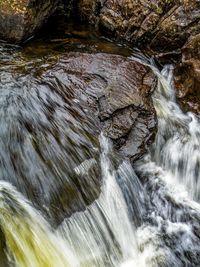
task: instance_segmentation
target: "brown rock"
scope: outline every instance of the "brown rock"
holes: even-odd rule
[[[160,21],[154,32],[153,38],[151,41],[150,48],[154,50],[165,51],[171,51],[178,48],[181,48],[192,34],[199,32],[200,28],[199,22],[200,18],[199,16],[200,8],[200,3],[198,0],[190,1],[190,4],[187,0],[185,1],[181,1],[174,6]]]
[[[35,0],[0,0],[0,38],[3,39],[14,42],[19,42],[31,36],[37,28],[41,26],[42,24],[54,11],[59,0],[39,0],[41,1]]]
[[[73,82],[79,85],[76,89],[79,96],[81,91],[84,105],[90,104],[90,109],[92,109],[101,122],[101,126],[108,137],[112,139],[117,149],[124,155],[130,158],[135,159],[141,156],[146,150],[147,143],[150,142],[152,136],[155,132],[156,123],[155,114],[151,98],[151,94],[155,84],[154,82],[155,78],[151,71],[141,64],[123,57],[114,55],[102,54],[91,55],[87,54],[70,53],[68,58],[63,60],[64,71],[67,77],[73,72]]]
[[[175,71],[175,85],[177,92],[177,97],[182,107],[185,111],[192,111],[200,114],[200,49],[199,45],[200,41],[200,34],[197,35],[192,36],[182,50],[182,58],[181,63],[177,64]]]
[[[175,1],[167,0],[155,0],[151,1],[147,0],[109,0],[105,1],[95,0],[81,0],[79,5],[82,16],[90,22],[97,24],[103,32],[109,34],[113,37],[120,39],[125,40],[134,44],[149,48],[154,51],[173,51],[174,49],[181,48],[187,40],[190,35],[197,33],[200,29],[199,17],[200,9],[200,2],[197,0],[179,0]]]

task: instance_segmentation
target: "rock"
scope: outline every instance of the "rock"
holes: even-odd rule
[[[156,126],[156,120],[155,113],[151,98],[152,91],[155,85],[155,78],[151,71],[140,63],[125,58],[121,56],[104,54],[95,54],[91,55],[87,54],[70,53],[66,58],[61,61],[64,67],[64,74],[62,73],[68,81],[68,86],[71,86],[69,80],[73,81],[76,85],[77,97],[83,102],[82,106],[87,106],[87,110],[92,110],[93,114],[99,119],[96,124],[100,124],[99,129],[103,129],[104,133],[113,140],[115,147],[119,150],[121,154],[134,160],[142,156],[146,151],[147,146],[153,139]],[[62,70],[57,71],[55,66],[53,76],[62,76],[58,73],[63,72]]]
[[[167,52],[172,51],[183,46],[191,34],[193,35],[199,32],[200,28],[200,19],[199,15],[200,11],[200,4],[199,0],[179,0],[175,1],[169,0],[155,0],[151,1],[147,0],[92,0],[63,0],[63,5],[60,5],[60,0],[43,0],[39,1],[35,0],[2,0],[0,3],[0,37],[7,40],[17,42],[24,40],[31,36],[37,28],[41,26],[44,21],[58,8],[62,7],[66,15],[73,14],[78,18],[97,25],[102,32],[120,40],[127,41],[135,45],[148,48],[152,51]]]
[[[50,15],[54,12],[58,2],[58,0],[39,0],[41,1],[35,0],[0,0],[0,38],[13,42],[19,42],[28,38],[35,32],[35,30],[39,28]]]
[[[175,87],[177,92],[177,96],[178,100],[184,111],[192,111],[200,114],[200,49],[199,45],[200,39],[200,34],[195,35],[191,37],[183,48],[182,51],[182,56],[181,63],[176,64],[175,73]]]
[[[0,267],[9,267],[9,266],[6,253],[6,244],[5,237],[1,229],[0,230],[0,259],[1,257],[0,263]]]
[[[155,1],[144,0],[140,1],[136,0],[131,1],[129,0],[109,0],[105,1],[97,0],[80,0],[79,7],[82,18],[92,23],[96,23],[103,32],[113,37],[130,42],[135,45],[139,45],[143,47],[147,47],[154,51],[173,51],[174,49],[181,48],[187,40],[190,35],[197,33],[200,29],[199,16],[200,8],[200,4],[199,0],[179,0],[175,1],[167,0],[153,0]]]

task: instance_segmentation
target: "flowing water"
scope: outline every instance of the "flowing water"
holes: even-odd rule
[[[173,86],[173,66],[167,66],[161,71],[150,60],[140,57],[135,58],[152,68],[159,80],[153,98],[154,104],[158,117],[158,132],[154,143],[145,157],[134,164],[134,169],[128,160],[122,159],[114,152],[108,139],[102,134],[96,136],[93,117],[83,109],[71,91],[64,94],[62,84],[41,81],[42,73],[49,69],[68,51],[111,52],[128,56],[130,51],[103,39],[99,39],[76,31],[71,37],[65,33],[65,37],[53,38],[46,41],[37,39],[27,44],[23,48],[1,43],[0,48],[0,194],[0,267],[126,267],[165,267],[200,266],[200,181],[199,177],[200,157],[200,123],[198,117],[191,113],[185,114],[177,106]]]

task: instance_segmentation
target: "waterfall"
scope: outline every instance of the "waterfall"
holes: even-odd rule
[[[88,152],[88,139],[83,134],[79,139],[79,135],[83,131],[81,122],[77,124],[80,129],[76,134],[76,138],[82,142],[88,158],[82,161],[81,145],[74,149],[70,147],[70,153],[79,152],[78,159],[74,156],[74,161],[69,163],[61,161],[63,152],[60,148],[59,159],[62,164],[62,172],[56,167],[56,174],[61,178],[58,182],[62,183],[63,174],[68,171],[69,175],[85,176],[88,180],[87,185],[95,186],[92,177],[90,182],[89,170],[99,163],[98,174],[101,178],[101,184],[100,193],[91,204],[67,217],[62,222],[55,230],[51,227],[44,216],[9,182],[0,181],[0,235],[3,240],[1,245],[7,257],[8,266],[17,267],[184,267],[200,267],[200,241],[200,181],[199,177],[200,125],[199,118],[191,113],[184,114],[177,104],[173,84],[173,67],[167,64],[161,72],[151,60],[141,57],[133,58],[150,67],[158,78],[158,84],[153,96],[153,100],[158,118],[158,130],[154,144],[150,147],[149,152],[132,166],[128,159],[122,159],[117,155],[108,139],[102,133],[99,137],[100,150],[96,149],[96,145],[89,149],[99,153],[99,161]],[[62,97],[57,99],[59,106],[59,111],[56,118],[63,135],[67,133],[61,128],[66,110],[62,109]],[[53,185],[49,183],[48,176],[51,172],[43,171],[42,176],[50,190]],[[42,110],[42,106],[34,92],[34,101],[29,103],[31,107],[37,104]],[[31,154],[32,145],[29,133],[26,142],[30,149],[28,155]],[[73,125],[77,114],[68,117]],[[50,93],[43,88],[45,97]],[[36,115],[42,120],[39,115],[32,112],[33,120]],[[35,162],[39,162],[40,158],[35,157]],[[52,151],[48,150],[45,155],[49,155]],[[69,133],[73,136],[74,132],[70,129]],[[44,126],[48,125],[49,121],[45,121]],[[6,144],[1,143],[5,148],[7,152]],[[52,100],[56,98],[52,92]],[[57,143],[52,149],[57,149]],[[40,150],[41,158],[45,160]],[[26,106],[22,100],[22,107]],[[22,160],[24,154],[21,150]],[[74,163],[80,162],[76,167]],[[5,99],[9,99],[6,94]],[[68,154],[66,159],[70,159]],[[37,144],[33,144],[38,148]]]
[[[70,219],[66,219],[62,225],[61,230],[65,237],[68,243],[72,245],[76,257],[80,258],[83,265],[88,262],[92,266],[124,266],[125,262],[132,261],[134,266],[138,266],[139,251],[136,236],[136,231],[133,223],[129,217],[128,208],[121,189],[120,188],[117,180],[117,176],[123,176],[123,180],[125,183],[136,178],[132,169],[129,163],[124,162],[119,166],[118,170],[114,170],[109,158],[109,153],[111,153],[111,149],[108,140],[103,136],[101,136],[101,145],[102,149],[101,156],[101,167],[103,179],[102,192],[98,200],[97,200],[84,212],[74,214]],[[139,194],[142,190],[139,181],[133,182],[135,186],[134,190],[137,197],[138,203],[140,198]],[[136,213],[135,216],[139,216]]]
[[[149,212],[149,220],[151,223],[150,230],[152,226],[158,239],[158,250],[164,251],[164,262],[158,266],[199,266],[199,256],[200,250],[199,245],[200,237],[198,233],[200,226],[200,215],[199,194],[200,190],[199,183],[199,146],[200,142],[199,135],[200,125],[199,118],[191,112],[184,114],[181,110],[176,102],[175,91],[173,87],[173,66],[167,64],[160,73],[158,69],[154,64],[146,59],[140,57],[136,59],[152,68],[158,79],[157,89],[154,93],[153,98],[154,106],[156,110],[158,118],[158,130],[154,144],[152,145],[148,154],[141,160],[135,164],[136,172],[143,180],[144,188],[148,194],[151,204]]]
[[[55,233],[44,219],[9,183],[3,182],[0,183],[0,201],[1,209],[0,224],[6,241],[8,257],[13,265],[22,267],[29,266],[33,267],[54,266],[60,267],[75,266],[130,266],[146,266],[140,254],[139,248],[137,243],[136,232],[133,221],[130,217],[129,210],[135,204],[135,209],[140,209],[140,202],[143,198],[142,187],[129,162],[122,162],[118,169],[114,169],[109,156],[112,152],[108,139],[101,135],[100,140],[102,150],[101,155],[101,170],[103,178],[102,192],[99,198],[83,212],[76,213],[69,218],[65,220]],[[134,196],[125,199],[122,191],[119,185],[121,177],[127,185],[131,182],[134,186]],[[130,202],[135,198],[135,203]],[[130,201],[129,207],[126,203]],[[139,214],[134,215],[139,217]]]

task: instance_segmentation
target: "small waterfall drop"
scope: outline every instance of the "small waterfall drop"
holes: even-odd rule
[[[152,145],[148,154],[141,160],[135,164],[136,172],[143,180],[144,188],[149,196],[150,204],[148,223],[144,228],[147,226],[154,232],[158,242],[154,245],[158,247],[157,251],[163,252],[164,260],[162,264],[158,264],[158,266],[181,266],[199,266],[199,256],[200,250],[199,246],[200,238],[199,234],[200,224],[200,215],[199,194],[200,190],[199,181],[199,159],[200,141],[199,137],[200,125],[199,118],[195,115],[191,113],[184,114],[181,110],[176,102],[175,92],[173,86],[173,67],[167,64],[160,73],[156,66],[147,60],[142,58],[142,62],[151,67],[158,78],[158,84],[153,96],[154,106],[156,110],[158,118],[158,130],[154,144]],[[137,60],[141,61],[141,57]]]
[[[191,113],[184,114],[175,101],[175,93],[173,87],[173,66],[165,66],[161,73],[161,78],[159,79],[158,86],[153,99],[159,121],[158,126],[158,133],[154,144],[151,151],[152,159],[159,166],[167,172],[168,178],[170,181],[170,178],[177,183],[178,187],[183,186],[193,200],[200,200],[200,174],[199,170],[200,164],[200,125],[199,118],[195,115]]]
[[[140,210],[141,202],[144,201],[143,196],[142,187],[129,162],[123,161],[117,169],[114,168],[110,159],[112,152],[111,146],[105,137],[101,134],[100,141],[102,150],[101,155],[101,174],[103,177],[102,192],[99,198],[83,212],[76,213],[62,223],[55,233],[44,219],[8,182],[0,182],[0,196],[1,208],[0,225],[6,241],[7,253],[10,264],[14,266],[24,267],[28,266],[35,267],[74,267],[78,266],[85,267],[97,266],[101,267],[106,266],[119,266],[123,267],[132,266],[146,266],[145,261],[141,255],[137,241],[134,223],[130,216],[129,210]],[[123,179],[123,186],[131,184],[129,191],[130,198],[124,196],[123,192],[120,187],[120,179]],[[137,212],[133,216],[143,216]],[[130,194],[131,190],[134,190],[134,195]],[[81,164],[77,169],[84,167]]]
[[[118,183],[117,178],[123,175],[123,180],[126,185],[128,181],[136,179],[136,177],[129,163],[124,162],[119,166],[118,170],[114,170],[109,157],[112,150],[108,141],[102,134],[101,139],[101,146],[102,150],[101,155],[101,168],[103,179],[102,192],[98,200],[88,207],[86,211],[74,214],[70,219],[66,219],[62,225],[61,230],[65,237],[67,243],[72,244],[73,249],[76,256],[81,259],[81,263],[91,263],[87,266],[126,266],[125,262],[132,262],[132,266],[138,266],[140,258],[136,236],[136,231],[133,222],[129,219],[128,207]],[[139,206],[139,199],[143,197],[139,195],[142,190],[140,183],[136,180],[134,183],[135,196]],[[135,216],[139,216],[136,213]]]
[[[166,65],[161,72],[151,63],[151,64],[145,59],[143,63],[151,67],[158,78],[158,84],[153,96],[154,107],[155,107],[158,118],[158,130],[154,144],[151,146],[149,154],[145,158],[145,163],[150,162],[161,168],[160,170],[164,171],[166,176],[165,182],[182,192],[183,196],[189,195],[187,199],[199,201],[200,193],[200,181],[199,177],[200,157],[199,153],[200,149],[200,122],[198,117],[194,114],[190,112],[184,114],[176,102],[175,92],[173,86],[173,66],[169,65]],[[140,167],[144,169],[144,167],[139,162]]]

